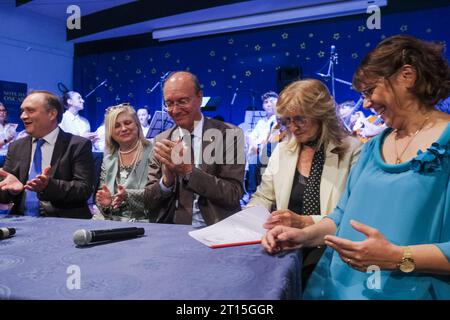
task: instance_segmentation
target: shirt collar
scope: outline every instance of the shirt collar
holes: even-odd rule
[[[204,121],[204,117],[205,116],[201,115],[201,119],[199,121],[195,121],[194,125],[194,129],[192,133],[191,133],[193,136],[202,139]],[[182,138],[183,134],[184,136],[183,131],[186,132],[186,131],[179,127],[179,134]]]
[[[56,128],[49,133],[43,137],[42,137],[48,144],[53,145],[56,143],[57,137],[60,130],[58,125]],[[38,139],[34,139],[33,142],[34,142]]]

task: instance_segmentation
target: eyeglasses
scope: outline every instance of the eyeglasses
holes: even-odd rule
[[[166,110],[174,110],[172,109],[176,106],[182,108],[186,107],[192,100],[190,97],[183,97],[185,98],[181,98],[175,101],[168,100],[164,101],[164,105]]]
[[[308,122],[308,118],[298,115],[291,117],[282,117],[280,118],[280,122],[283,126],[287,127],[288,126],[293,122],[295,125],[300,126],[304,125]]]
[[[0,112],[6,113],[8,111],[5,109],[0,109]]]

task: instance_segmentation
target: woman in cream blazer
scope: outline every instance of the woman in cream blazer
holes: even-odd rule
[[[344,130],[336,113],[335,103],[326,86],[321,81],[309,79],[293,82],[281,92],[277,105],[277,114],[288,135],[288,140],[280,143],[275,149],[270,158],[260,184],[247,206],[261,205],[269,210],[276,208],[263,226],[269,230],[279,225],[301,228],[314,224],[333,211],[345,187],[348,176],[352,166],[357,160],[361,147],[361,143],[358,139],[349,137]],[[302,271],[303,283],[307,280],[323,252],[323,248],[303,249],[303,267]]]

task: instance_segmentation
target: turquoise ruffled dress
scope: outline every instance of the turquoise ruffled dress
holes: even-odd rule
[[[382,158],[381,150],[384,140],[393,129],[388,129],[365,145],[359,160],[349,176],[346,189],[333,213],[328,216],[337,224],[336,236],[355,241],[365,240],[365,235],[354,230],[349,223],[352,219],[377,229],[391,242],[397,245],[435,244],[450,261],[450,122],[439,139],[425,152],[419,151],[417,156],[410,161],[396,165],[386,164]],[[304,299],[450,299],[450,276],[416,272],[406,274],[397,270],[363,273],[349,267],[332,248],[327,248],[310,279],[304,293]]]

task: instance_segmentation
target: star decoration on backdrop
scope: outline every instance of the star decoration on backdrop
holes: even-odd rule
[[[358,32],[364,32],[366,28],[365,26],[361,25],[359,26],[358,27]]]
[[[351,55],[353,59],[357,59],[358,58],[358,54],[356,53],[352,53],[352,55]]]
[[[150,58],[149,61],[152,62],[153,62],[153,58]]]
[[[113,87],[111,86],[110,85],[108,89],[111,93],[113,91]]]
[[[306,62],[307,61],[310,61],[312,59],[309,57],[305,57]]]
[[[228,57],[224,56],[222,57],[223,61],[226,61],[228,59],[226,58]]]
[[[258,43],[257,46],[256,44],[254,48],[255,50],[256,51],[260,51],[261,49],[261,47]]]
[[[211,51],[210,51],[209,55],[212,57],[216,56],[215,55],[215,51],[213,50]]]
[[[290,52],[285,52],[285,56],[288,56],[286,57],[290,56]]]
[[[408,26],[407,25],[403,25],[400,27],[400,31],[402,32],[406,32],[408,30]]]
[[[96,99],[97,103],[101,103],[102,101],[101,97],[97,97]]]
[[[286,32],[281,35],[281,36],[283,40],[284,40],[288,39],[288,35],[289,37],[288,32],[287,34]]]
[[[115,75],[116,78],[119,78],[119,74],[117,72]]]
[[[138,68],[136,71],[136,74],[141,74],[142,73],[141,69]]]
[[[116,59],[116,57],[114,56],[112,56],[112,60],[115,61]]]
[[[207,72],[210,73],[213,71],[210,69],[208,69]]]
[[[129,98],[134,98],[134,94],[130,92],[128,95]]]
[[[383,40],[386,38],[386,35],[383,34],[383,36],[382,34],[380,38]]]
[[[151,71],[152,74],[156,74],[157,70],[154,68],[152,68]]]
[[[322,44],[325,42],[322,40],[319,41],[321,45]]]
[[[234,39],[233,38],[229,38],[231,39],[228,39],[228,44],[231,45],[234,43]]]
[[[369,42],[365,43],[365,47],[367,47],[367,48],[371,46],[371,44],[372,43]]]
[[[129,80],[130,84],[133,84],[135,82],[133,81],[135,80],[131,79]]]
[[[272,43],[271,45],[273,48],[276,47],[276,43]]]
[[[237,78],[236,75],[232,75],[232,77],[231,75],[232,79],[236,79]]]
[[[302,50],[306,49],[306,43],[304,42],[303,41],[300,45],[300,47]]]
[[[168,53],[165,53],[164,57],[167,59],[171,57],[171,54],[167,52]]]
[[[250,77],[251,75],[252,74],[250,70],[247,70],[245,73],[246,78],[247,77]]]
[[[334,33],[333,36],[334,41],[335,40],[339,40],[340,36],[340,33]]]
[[[147,94],[150,94],[151,93],[151,89],[149,88],[147,88],[146,91]]]
[[[210,82],[211,86],[214,87],[216,86],[216,80],[215,82],[214,80]]]
[[[319,51],[317,54],[319,58],[323,58],[325,56],[325,52],[323,51]]]
[[[314,33],[309,33],[308,36],[309,38],[313,38],[314,37]]]
[[[262,62],[263,60],[260,56],[258,59],[258,62]]]
[[[178,58],[176,61],[177,64],[180,64],[180,60]]]
[[[128,55],[126,55],[125,58],[126,61],[128,61],[132,58]]]
[[[432,29],[431,28],[427,28],[426,31],[426,33],[431,33],[432,31]]]

